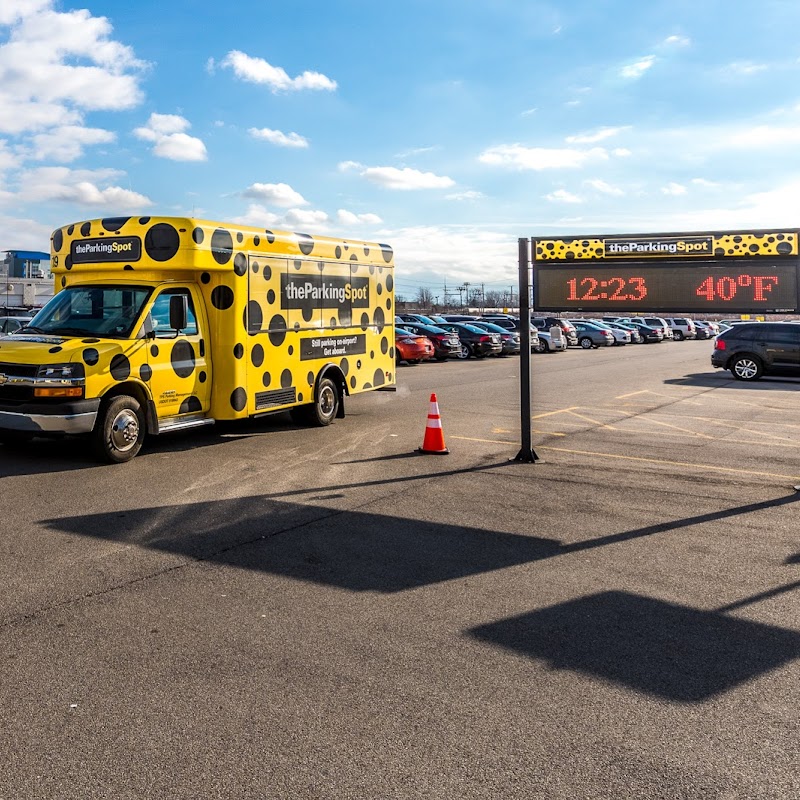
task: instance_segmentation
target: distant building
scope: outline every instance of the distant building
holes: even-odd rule
[[[50,277],[50,253],[35,251],[11,250],[0,251],[0,275],[11,278],[40,279]]]

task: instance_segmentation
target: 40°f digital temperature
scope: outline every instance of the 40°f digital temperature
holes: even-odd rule
[[[715,278],[711,276],[706,277],[696,289],[696,295],[710,301],[721,300],[726,302],[733,301],[741,288],[749,289],[748,294],[752,293],[752,301],[757,302],[764,302],[770,299],[769,294],[778,284],[778,276],[755,276],[744,273],[735,277],[729,276]]]

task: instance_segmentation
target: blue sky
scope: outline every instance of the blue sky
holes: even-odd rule
[[[177,215],[388,242],[396,250],[397,294],[412,297],[420,285],[437,293],[465,282],[501,290],[515,281],[518,236],[800,226],[796,197],[800,191],[800,4],[793,0],[564,0],[550,3],[521,0],[298,0],[289,4],[262,0],[111,3],[40,0],[4,0],[0,6],[0,249],[48,249],[51,229],[81,219],[132,214]]]

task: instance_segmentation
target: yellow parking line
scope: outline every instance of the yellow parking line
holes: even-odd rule
[[[570,412],[576,409],[581,407],[570,407],[549,412],[539,413],[532,418],[537,419],[558,414]]]
[[[696,432],[668,423],[656,420],[650,417],[639,417],[644,421],[650,423],[664,426],[697,437],[715,440],[715,437],[707,434]]]
[[[535,449],[546,450],[581,455],[596,456],[605,458],[660,465],[679,466],[727,473],[783,479],[791,481],[800,481],[800,475],[788,475],[759,471],[738,469],[709,464],[699,464],[688,462],[672,461],[664,459],[656,459],[590,451],[586,451],[542,445],[535,445]],[[507,441],[482,439],[470,437],[450,436],[451,439],[497,444],[510,445],[515,443]]]
[[[574,411],[569,411],[570,414],[580,419],[590,422],[595,425],[611,430],[618,430],[613,426],[608,424],[602,423],[587,416],[578,413]]]
[[[635,392],[634,392],[619,396],[618,396],[614,399],[623,399],[634,396],[640,394],[648,393],[649,390],[643,390]]]

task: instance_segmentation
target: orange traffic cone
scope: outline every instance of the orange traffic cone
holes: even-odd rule
[[[449,450],[445,447],[442,424],[440,416],[436,394],[432,393],[430,399],[430,405],[424,437],[423,446],[417,451],[426,454],[435,454],[442,455],[449,454]]]

